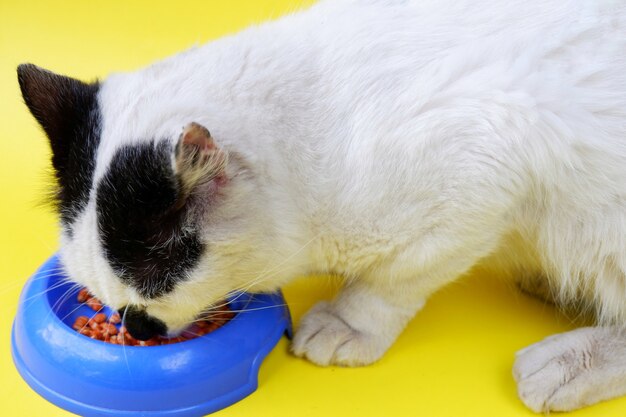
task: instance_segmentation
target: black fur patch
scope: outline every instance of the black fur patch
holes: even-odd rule
[[[135,338],[139,340],[147,340],[158,335],[166,335],[167,327],[162,321],[152,316],[150,316],[143,310],[137,308],[134,306],[130,305],[119,310],[119,314],[124,318],[124,324],[129,333]]]
[[[197,263],[203,249],[196,229],[187,213],[186,204],[179,192],[179,182],[171,168],[172,147],[164,141],[157,144],[149,143],[121,148],[114,156],[106,174],[98,185],[96,203],[99,229],[106,257],[123,281],[132,286],[144,297],[154,298],[172,291],[176,283],[184,279],[186,271]]]
[[[101,129],[101,117],[97,99],[99,83],[87,84],[75,79],[55,74],[31,64],[23,64],[18,67],[18,80],[25,102],[34,116],[47,134],[52,151],[52,162],[58,187],[53,197],[60,213],[61,220],[71,233],[70,226],[74,219],[84,208],[88,200],[95,166],[95,155],[100,141]]]

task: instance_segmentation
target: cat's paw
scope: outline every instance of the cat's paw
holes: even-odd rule
[[[595,377],[599,363],[603,359],[599,353],[593,335],[593,329],[581,329],[572,332],[556,335],[534,344],[518,352],[513,370],[513,374],[518,386],[518,395],[527,407],[536,412],[563,411],[570,411],[597,402],[603,396],[597,395],[598,382]]]
[[[376,361],[382,356],[388,347],[386,343],[374,334],[356,330],[339,315],[330,302],[319,302],[302,318],[299,328],[296,333],[292,345],[292,351],[295,355],[306,358],[316,364],[323,366],[331,365],[350,366],[357,366],[366,365]]]

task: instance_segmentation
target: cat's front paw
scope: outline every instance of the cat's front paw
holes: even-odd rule
[[[342,318],[330,302],[320,302],[313,307],[302,319],[298,330],[295,335],[292,345],[292,351],[296,356],[304,357],[316,364],[323,366],[331,365],[352,366],[366,365],[376,361],[382,356],[388,347],[388,343],[372,333],[368,333],[354,329],[351,325]]]
[[[612,396],[607,394],[614,389],[611,378],[603,377],[603,369],[608,363],[608,357],[600,352],[600,345],[595,337],[599,330],[593,328],[586,328],[549,337],[518,352],[513,370],[513,374],[518,386],[518,393],[521,400],[533,411],[546,413],[552,411],[570,411]]]

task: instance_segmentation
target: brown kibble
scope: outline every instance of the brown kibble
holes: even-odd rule
[[[140,341],[134,338],[127,330],[124,326],[117,327],[116,324],[120,324],[122,320],[120,316],[117,312],[113,313],[108,319],[105,313],[100,313],[103,307],[103,305],[100,300],[93,296],[84,288],[79,291],[77,297],[78,301],[86,304],[97,313],[90,318],[86,316],[78,316],[75,320],[72,326],[77,332],[90,338],[112,344],[131,346],[152,346],[173,344],[192,339],[209,333],[217,329],[234,317],[234,313],[230,311],[225,306],[225,311],[221,311],[213,314],[211,319],[198,320],[192,328],[178,337],[170,338],[156,336],[146,341]]]
[[[79,333],[87,336],[91,336],[91,329],[87,328],[88,327],[84,327],[78,330]]]
[[[94,321],[97,323],[104,323],[106,320],[107,319],[106,314],[102,313],[97,313],[99,314],[94,315],[92,319]]]
[[[154,337],[144,341],[139,341],[137,342],[137,346],[156,346],[161,344],[159,339]]]
[[[81,303],[82,303],[86,302],[89,298],[93,298],[86,288],[84,288],[80,290],[77,296],[77,300]]]
[[[160,342],[158,340],[152,339],[150,339],[144,343],[146,344],[144,345],[149,346],[155,346],[160,345]]]
[[[127,345],[136,345],[138,341],[131,335],[126,330],[123,335],[125,341]]]
[[[92,332],[93,333],[89,336],[93,339],[98,340],[104,340],[104,336],[99,332]]]
[[[97,312],[101,310],[103,307],[102,303],[96,298],[94,297],[90,297],[86,302],[87,305],[92,309]]]
[[[84,316],[81,316],[77,317],[72,327],[76,330],[79,331],[84,328],[87,324],[89,320],[88,317]]]
[[[103,330],[104,333],[108,335],[114,335],[118,334],[118,330],[116,326],[110,323],[103,323],[101,326]]]

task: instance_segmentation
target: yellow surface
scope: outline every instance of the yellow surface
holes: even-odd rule
[[[197,43],[201,43],[310,3],[299,1],[185,1],[167,2],[137,1],[86,1],[60,2],[0,0],[0,250],[0,417],[70,415],[38,397],[22,380],[12,365],[9,348],[10,327],[22,283],[57,247],[56,219],[49,209],[37,205],[45,194],[49,154],[46,141],[21,100],[15,74],[17,63],[31,62],[59,72],[86,79],[101,77],[112,71],[133,69]],[[281,341],[262,366],[259,389],[245,400],[216,414],[225,416],[532,416],[518,400],[510,371],[515,351],[550,334],[572,327],[550,307],[519,293],[510,285],[484,275],[475,274],[437,294],[379,363],[361,369],[321,368],[288,355],[286,340]],[[327,279],[302,279],[284,290],[295,320],[318,299],[332,296],[334,284]],[[621,398],[571,414],[575,416],[624,416],[626,400]]]

